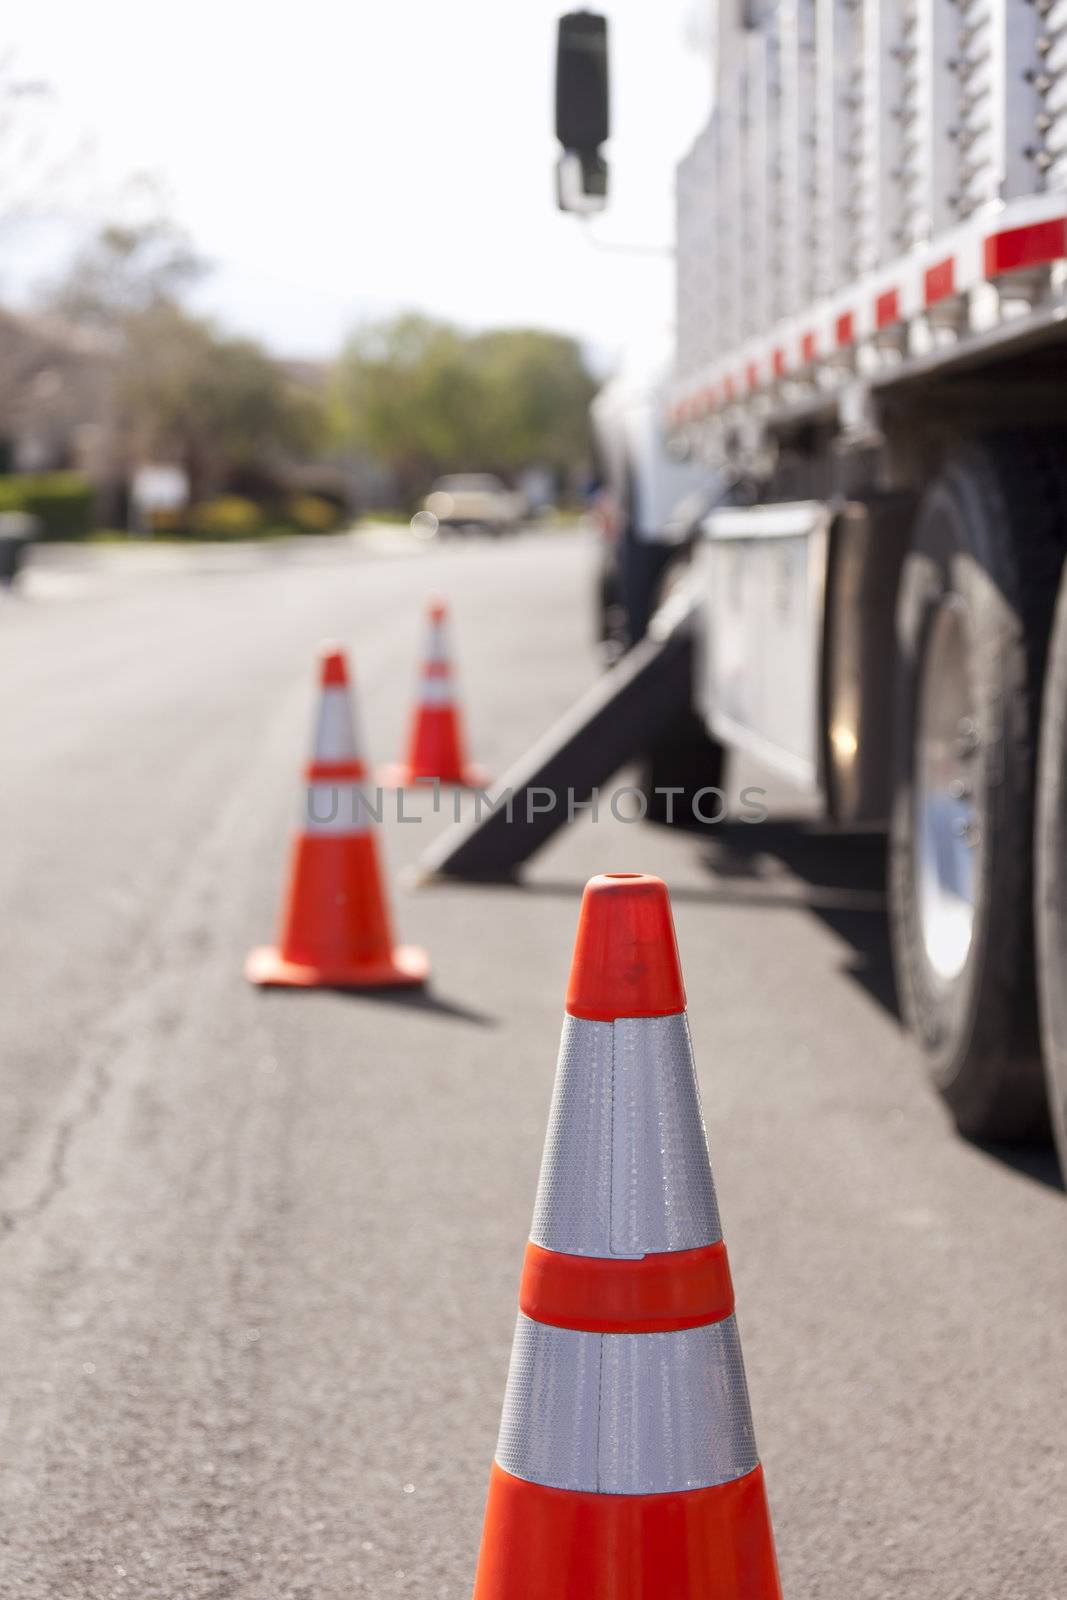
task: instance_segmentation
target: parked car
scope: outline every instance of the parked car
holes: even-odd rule
[[[471,529],[483,529],[494,536],[517,530],[521,523],[524,510],[523,497],[508,488],[498,477],[488,474],[456,474],[439,478],[425,501],[425,510],[434,517],[442,530],[461,532]]]

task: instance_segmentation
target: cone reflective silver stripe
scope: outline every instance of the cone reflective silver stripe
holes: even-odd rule
[[[537,1323],[519,1313],[496,1454],[497,1463],[513,1476],[554,1488],[593,1493],[642,1495],[685,1491],[720,1485],[749,1474],[759,1464],[735,1317],[689,1330],[648,1334],[594,1334]]]
[[[420,698],[424,706],[450,706],[453,701],[453,672],[445,629],[445,611],[442,606],[434,606],[430,612],[430,635],[422,665],[422,689]]]
[[[450,706],[453,700],[453,693],[450,675],[431,675],[427,673],[423,679],[420,697],[423,706],[436,708]]]
[[[349,688],[347,665],[341,652],[335,648],[327,651],[314,731],[311,757],[307,767],[303,809],[299,821],[300,832],[310,836],[359,837],[367,833],[373,819],[373,797],[363,798],[364,769],[362,743],[359,736],[355,704]]]
[[[428,645],[423,666],[420,698],[423,706],[438,708],[450,706],[453,700],[452,671],[446,632],[446,614],[442,606],[431,607]]]
[[[709,1487],[749,1474],[758,1462],[735,1318],[673,1332],[605,1334],[543,1324],[519,1313],[496,1459],[506,1472],[546,1486],[594,1493],[651,1494]],[[662,1017],[622,1018],[607,1022],[566,1015],[530,1238],[540,1248],[570,1256],[639,1261],[647,1255],[694,1250],[721,1242],[722,1230],[711,1171],[687,1018],[684,1012]],[[705,1397],[704,1409],[693,1411],[692,1395]]]
[[[719,1242],[722,1232],[710,1166],[687,1019],[684,1012],[669,1016],[600,1022],[569,1016],[565,1019],[530,1239],[546,1249],[578,1256],[636,1258],[653,1253],[693,1249]]]
[[[429,635],[426,655],[424,659],[427,668],[439,668],[443,666],[446,671],[451,670],[446,631],[445,613],[443,607],[435,605],[431,609]]]
[[[305,786],[304,805],[298,824],[300,831],[309,835],[327,835],[337,837],[358,837],[368,833],[373,819],[374,796],[366,793],[362,784],[332,780],[313,780]]]
[[[351,696],[346,686],[329,684],[321,688],[312,747],[314,764],[347,764],[362,760],[362,751],[357,732],[355,714]]]

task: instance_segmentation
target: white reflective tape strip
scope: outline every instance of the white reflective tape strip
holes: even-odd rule
[[[428,644],[425,660],[427,664],[434,664],[447,663],[449,658],[448,654],[445,622],[443,618],[431,620]]]
[[[337,685],[327,685],[321,692],[312,751],[313,761],[335,763],[360,759],[361,754],[351,697],[347,688]]]
[[[304,808],[299,821],[300,831],[313,835],[358,836],[368,833],[370,824],[374,821],[381,794],[373,789],[365,790],[358,784],[324,781],[319,781],[306,785]]]
[[[437,708],[452,704],[453,696],[451,681],[449,677],[432,676],[425,676],[423,680],[420,698],[423,705]]]
[[[733,1481],[756,1469],[758,1460],[736,1319],[678,1332],[632,1335],[586,1333],[539,1324],[519,1313],[495,1459],[504,1470],[527,1481],[561,1489],[604,1494],[654,1494],[701,1489]]]
[[[530,1238],[543,1248],[583,1256],[637,1258],[646,1254],[700,1248],[722,1238],[686,1016],[601,1022],[566,1017]]]

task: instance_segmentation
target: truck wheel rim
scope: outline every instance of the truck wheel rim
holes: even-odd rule
[[[936,978],[946,985],[958,978],[966,963],[973,936],[979,826],[974,796],[974,764],[979,740],[969,677],[965,611],[958,598],[950,597],[937,609],[929,628],[921,675],[916,755],[915,872],[920,925],[927,960]]]

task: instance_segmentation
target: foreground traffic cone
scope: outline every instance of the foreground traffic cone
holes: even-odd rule
[[[520,1310],[490,1486],[473,1600],[781,1600],[770,1517],[752,1428],[729,1270],[706,1147],[669,900],[663,881],[640,874],[594,877],[585,890],[569,987],[561,1050],[533,1222],[520,1288]]]
[[[446,628],[447,608],[441,600],[434,600],[428,608],[429,634],[418,699],[412,724],[406,760],[385,768],[381,781],[388,787],[407,787],[421,780],[474,788],[485,786],[488,780],[484,770],[467,760],[460,712],[454,697],[454,682]]]
[[[345,658],[341,649],[326,645],[321,656],[321,693],[312,759],[306,769],[306,809],[292,852],[289,883],[277,947],[253,950],[246,963],[246,975],[254,984],[283,986],[371,988],[419,985],[429,973],[426,955],[414,947],[393,947],[388,909],[368,810],[360,796],[366,774],[357,738]]]

